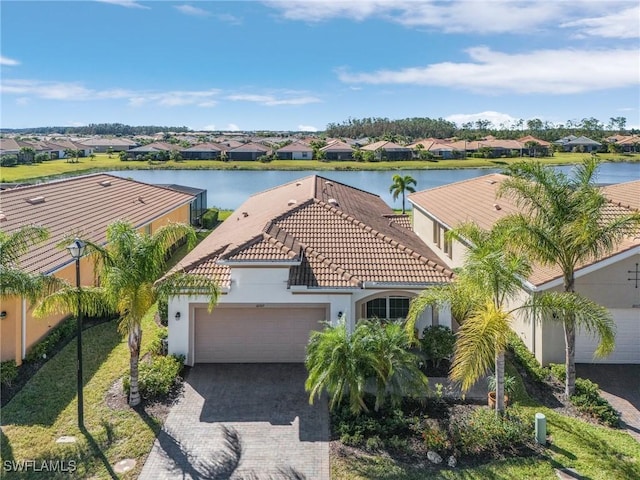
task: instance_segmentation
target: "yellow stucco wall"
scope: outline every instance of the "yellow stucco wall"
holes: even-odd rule
[[[0,320],[0,361],[15,359],[17,364],[22,364],[22,302],[20,298],[2,298],[0,310],[7,312],[6,318]],[[45,318],[34,318],[29,305],[26,314],[26,352],[28,352],[32,345],[46,335],[49,331],[69,315],[64,314],[49,316]],[[151,231],[154,232],[159,228],[169,222],[176,222],[189,223],[190,210],[188,204],[176,209],[153,221],[151,225]],[[84,286],[96,284],[93,262],[86,257],[81,260],[80,270],[81,284]],[[54,272],[54,276],[65,280],[74,286],[76,282],[75,269],[75,263],[71,262],[59,271]]]

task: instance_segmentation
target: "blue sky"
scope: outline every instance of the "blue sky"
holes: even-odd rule
[[[330,122],[366,117],[443,117],[460,123],[486,117],[497,126],[521,119],[537,118],[555,123],[595,116],[606,124],[610,117],[626,116],[628,127],[640,127],[640,7],[637,1],[570,1],[532,0],[517,2],[503,0],[483,1],[276,1],[192,2],[116,0],[90,1],[0,1],[1,127],[9,128],[115,122],[133,125],[167,125],[216,130],[322,130]]]

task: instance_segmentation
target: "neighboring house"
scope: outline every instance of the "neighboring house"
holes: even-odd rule
[[[55,139],[47,142],[47,144],[51,150],[50,155],[52,159],[59,159],[67,157],[65,153],[68,150],[73,150],[78,152],[78,157],[89,157],[93,152],[91,147],[83,144],[77,143],[67,139]]]
[[[413,158],[420,158],[420,150],[428,151],[429,152],[436,157],[444,159],[451,159],[458,156],[458,151],[444,140],[432,139],[423,139],[425,140],[420,140],[409,145],[407,147],[411,149],[412,151]]]
[[[0,155],[17,155],[19,152],[21,147],[15,139],[11,138],[0,138]]]
[[[320,151],[324,152],[325,158],[327,160],[353,160],[353,156],[354,148],[350,144],[337,140],[336,140],[329,143],[320,149]]]
[[[71,236],[79,236],[104,245],[106,228],[111,223],[120,219],[128,221],[144,232],[151,233],[169,222],[189,222],[190,204],[193,200],[193,195],[106,174],[98,174],[71,178],[62,180],[0,191],[0,203],[1,207],[0,226],[4,232],[11,233],[26,225],[37,225],[48,228],[50,237],[47,241],[30,248],[29,252],[20,258],[20,267],[27,272],[54,275],[75,285],[75,263],[66,250],[57,248],[58,244]],[[31,314],[31,308],[22,298],[2,298],[2,317],[0,321],[0,360],[15,359],[19,365],[30,347],[60,322],[65,316],[59,315],[35,320]],[[81,260],[81,278],[83,285],[94,285],[93,265],[87,257]]]
[[[624,136],[624,138],[619,139],[616,143],[622,148],[622,152],[627,153],[636,153],[640,152],[640,136],[634,135],[632,136]]]
[[[398,160],[408,160],[412,158],[413,152],[411,148],[402,146],[389,141],[380,141],[368,144],[362,147],[361,150],[374,152],[376,159],[393,161]]]
[[[583,332],[578,332],[576,344],[576,361],[587,363],[640,363],[640,280],[638,268],[640,261],[640,237],[626,239],[608,256],[580,266],[576,271],[576,290],[609,309],[617,325],[616,348],[611,355],[603,359],[594,359],[593,354],[597,341]],[[447,231],[463,223],[472,221],[484,229],[490,229],[497,220],[507,215],[518,212],[518,208],[508,197],[496,198],[496,193],[500,184],[506,177],[499,174],[491,174],[480,177],[411,194],[408,198],[413,205],[413,228],[423,241],[438,254],[440,260],[453,269],[462,265],[467,247],[464,243],[448,240],[445,236]],[[542,364],[555,363],[564,363],[564,335],[560,322],[534,322],[519,316],[513,327]],[[603,192],[611,202],[608,207],[613,215],[640,209],[640,180],[603,188]],[[522,302],[530,295],[544,291],[562,291],[563,280],[560,269],[537,266],[524,284],[521,297]]]
[[[189,216],[191,225],[197,226],[201,226],[201,218],[207,209],[207,191],[206,189],[174,184],[156,184],[158,186],[188,194],[193,196],[193,200],[190,204],[190,212]]]
[[[91,148],[94,152],[99,153],[108,152],[110,147],[112,152],[127,151],[138,146],[138,143],[128,138],[116,137],[93,137],[95,138],[83,139],[77,142]]]
[[[576,137],[571,135],[553,142],[556,144],[562,146],[563,150],[567,152],[575,151],[588,152],[593,152],[598,151],[602,144],[587,137],[583,136]]]
[[[180,151],[183,159],[188,160],[212,160],[219,159],[225,148],[221,146],[213,143],[202,143]]]
[[[527,135],[518,139],[518,141],[522,146],[522,154],[525,156],[537,157],[540,156],[548,156],[551,147],[551,143],[538,138],[531,135]]]
[[[228,160],[241,161],[254,161],[262,156],[267,155],[272,151],[267,147],[257,143],[247,143],[228,150],[227,155]]]
[[[303,142],[294,142],[290,144],[276,150],[276,154],[278,159],[287,160],[311,160],[313,157],[313,148],[309,145]]]
[[[187,364],[208,363],[303,362],[310,331],[323,329],[323,322],[335,325],[343,319],[351,332],[359,319],[374,317],[396,319],[407,317],[410,299],[429,286],[449,282],[453,274],[411,230],[407,216],[395,215],[379,196],[318,176],[313,175],[251,196],[225,221],[180,262],[175,268],[190,275],[214,278],[222,289],[217,306],[209,314],[206,297],[175,296],[169,299],[169,353],[185,355]],[[428,310],[420,320],[420,327],[434,323],[451,325],[449,310],[442,310],[436,315]]]

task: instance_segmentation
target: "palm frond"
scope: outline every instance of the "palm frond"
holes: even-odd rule
[[[83,315],[88,316],[100,316],[108,314],[113,311],[112,305],[108,301],[104,294],[103,288],[97,287],[84,287],[80,289],[80,293],[75,287],[65,287],[40,300],[36,305],[33,311],[34,316],[41,318],[47,316],[57,314],[71,314],[77,316],[80,308]]]
[[[39,226],[32,225],[30,226],[25,226],[14,232],[8,233],[0,231],[0,265],[6,266],[13,265],[17,265],[20,256],[28,252],[29,248],[45,240],[49,237],[49,233],[47,229]]]

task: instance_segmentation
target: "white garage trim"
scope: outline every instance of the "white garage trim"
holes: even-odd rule
[[[640,309],[610,309],[617,329],[615,340],[616,345],[614,351],[610,356],[603,358],[594,358],[593,354],[598,343],[598,339],[579,330],[576,335],[576,353],[575,358],[577,363],[612,363],[623,364],[640,363]]]
[[[191,329],[193,332],[190,351],[194,353],[192,359],[194,363],[303,363],[310,332],[322,328],[322,322],[328,319],[329,309],[327,304],[309,304],[293,305],[271,304],[220,304],[210,314],[204,306],[194,306],[191,317],[192,321]]]

